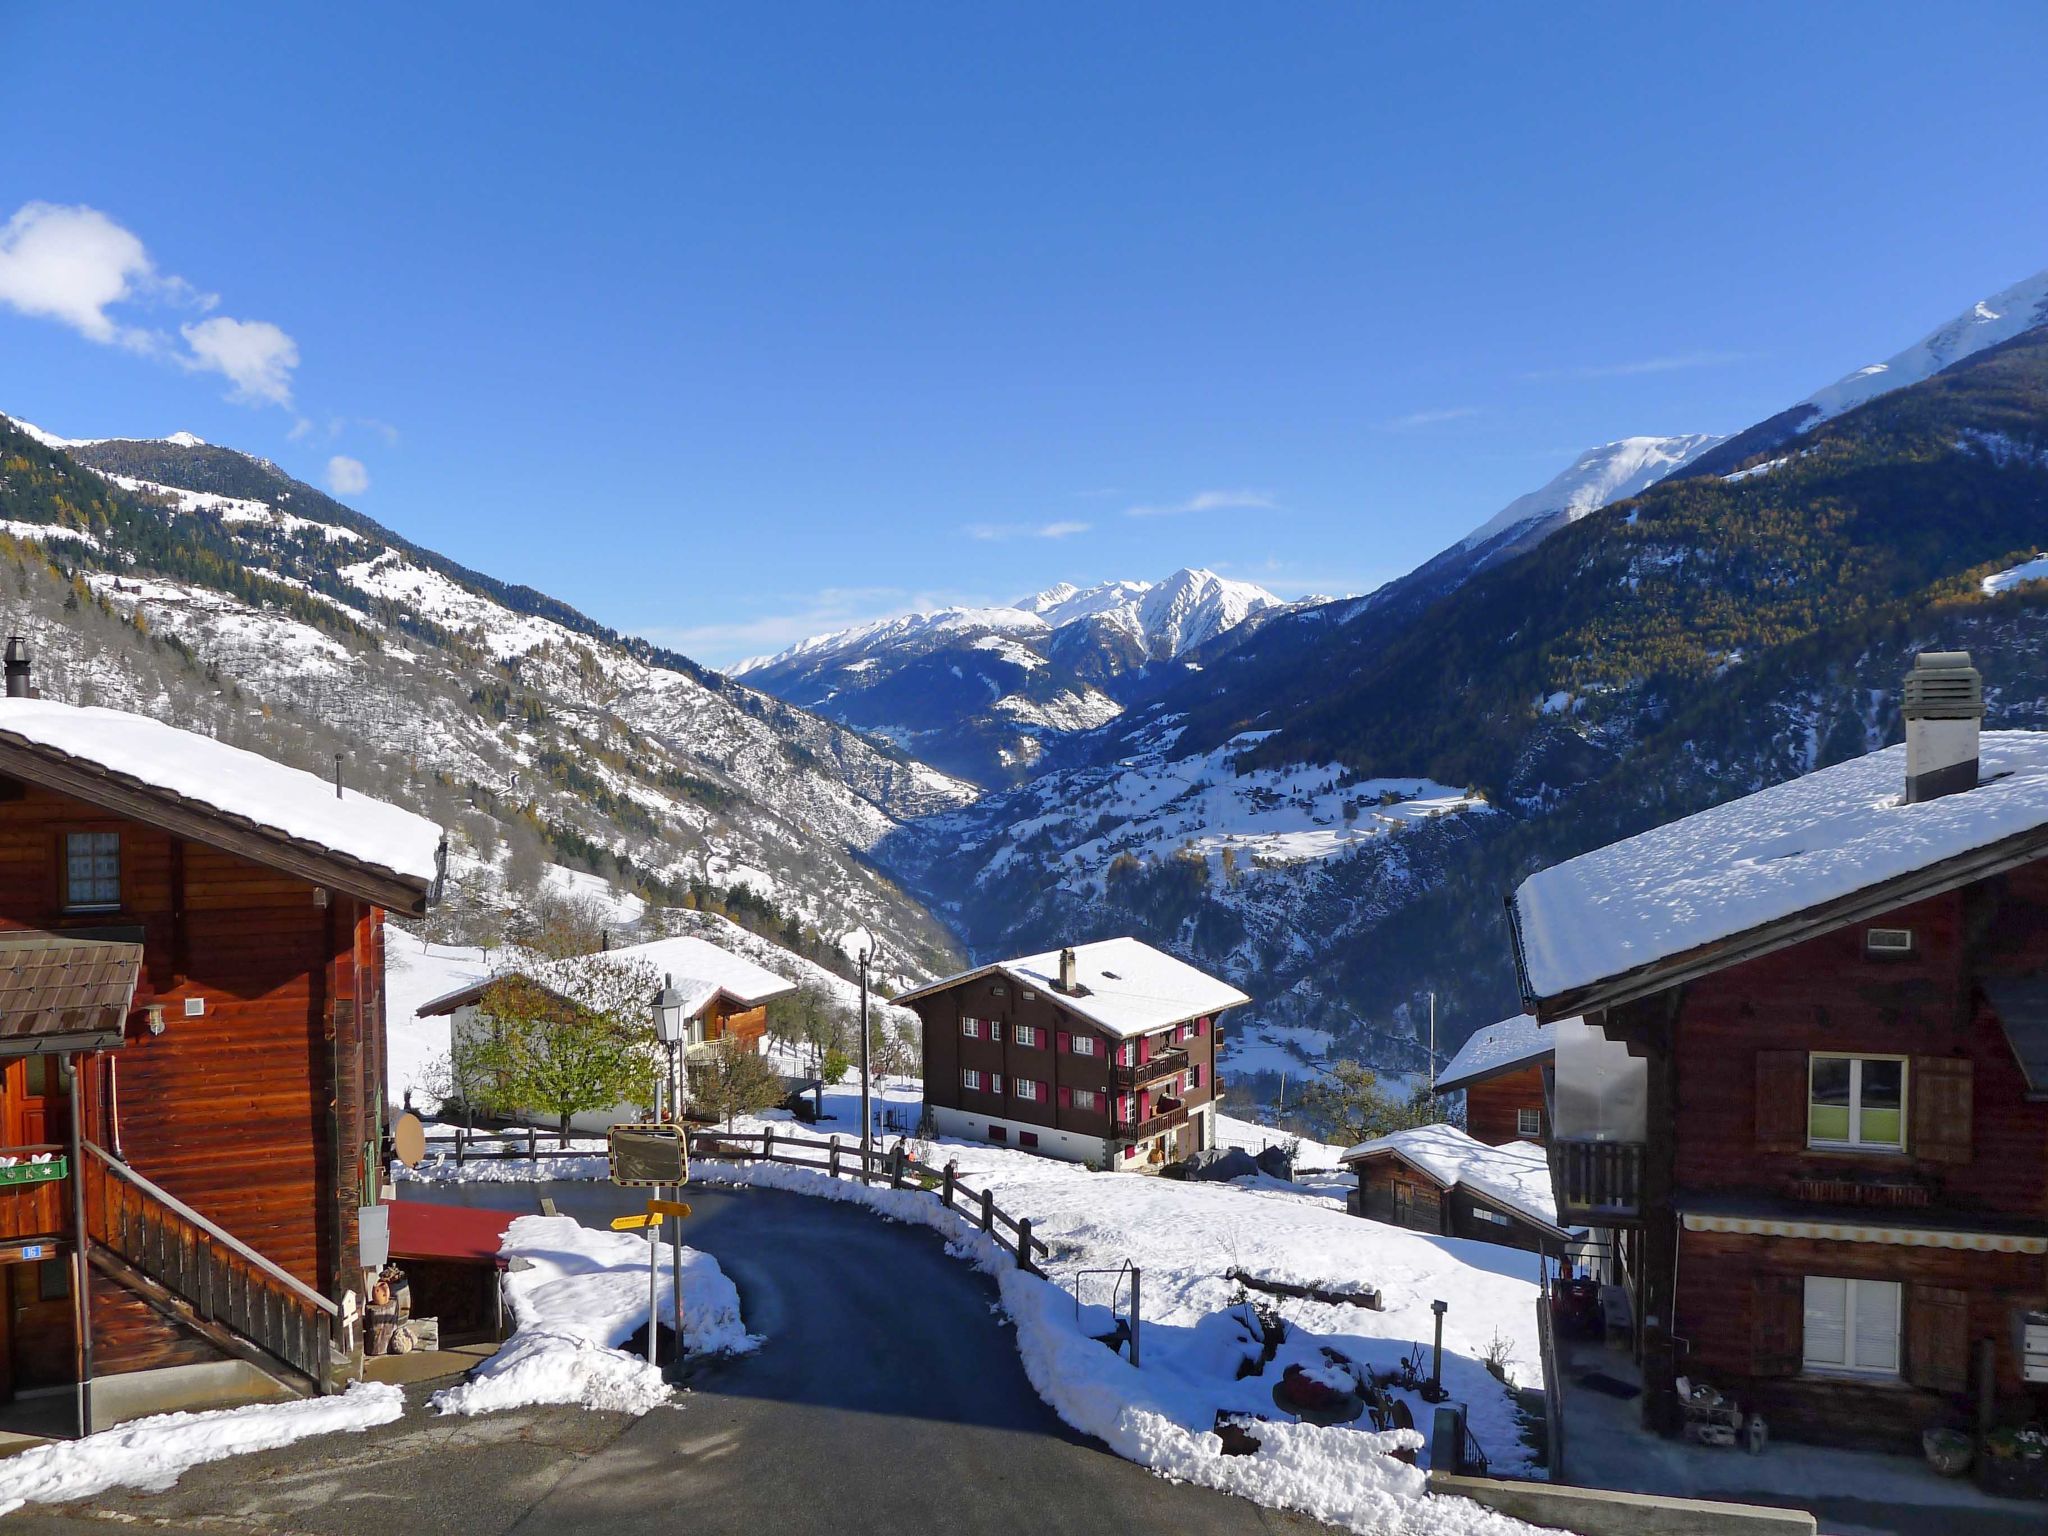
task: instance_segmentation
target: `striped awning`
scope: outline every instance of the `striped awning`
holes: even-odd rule
[[[0,1058],[109,1048],[121,1045],[124,1027],[138,983],[144,948],[138,943],[65,936],[60,933],[38,932],[0,937]]]
[[[1923,1225],[1878,1220],[1856,1221],[1686,1212],[1682,1220],[1686,1231],[1813,1239],[1997,1253],[2048,1254],[2048,1236],[1984,1231],[1942,1229]]]

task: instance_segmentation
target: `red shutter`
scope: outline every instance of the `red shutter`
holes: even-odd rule
[[[1784,1152],[1803,1150],[1807,1141],[1808,1055],[1801,1051],[1767,1050],[1756,1053],[1755,1080],[1756,1143],[1758,1150]]]
[[[1057,1036],[1057,1049],[1063,1053],[1070,1052],[1072,1048],[1072,1037],[1070,1033],[1065,1031],[1058,1031]]]
[[[1141,1035],[1138,1040],[1138,1059],[1141,1064],[1149,1062],[1151,1058],[1151,1035]]]
[[[1802,1367],[1804,1283],[1798,1275],[1758,1274],[1752,1280],[1752,1350],[1751,1373],[1757,1377],[1796,1375]]]
[[[1072,1091],[1069,1086],[1061,1085],[1058,1089],[1058,1103],[1061,1108],[1067,1108],[1071,1106]]]
[[[1945,1163],[1968,1163],[1972,1156],[1972,1063],[1967,1059],[1916,1056],[1911,1063],[1906,1090],[1910,1103],[1911,1128],[1908,1149],[1914,1158]]]

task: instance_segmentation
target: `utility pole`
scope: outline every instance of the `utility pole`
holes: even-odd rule
[[[860,1049],[861,1092],[861,1142],[863,1179],[867,1171],[872,1147],[872,1124],[870,1094],[870,1041],[869,1008],[870,971],[877,955],[879,945],[871,933],[863,933],[864,944],[859,957],[861,974]]]
[[[1436,1096],[1437,1051],[1436,1046],[1436,994],[1433,990],[1428,994],[1429,1010],[1428,1070],[1429,1096],[1433,1102]]]

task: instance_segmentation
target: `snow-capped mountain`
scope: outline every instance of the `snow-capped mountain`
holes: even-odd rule
[[[1710,433],[1664,437],[1646,436],[1628,437],[1587,450],[1572,465],[1541,487],[1514,500],[1459,543],[1468,552],[1484,548],[1495,558],[1534,544],[1551,532],[1609,504],[1638,494],[1726,439]]]
[[[907,972],[935,973],[958,958],[949,937],[916,902],[874,871],[867,852],[902,820],[963,804],[975,789],[645,642],[627,640],[540,593],[496,581],[413,544],[265,461],[191,438],[74,440],[0,420],[0,569],[13,566],[10,628],[30,637],[41,685],[52,697],[120,704],[331,772],[339,751],[354,783],[437,817],[471,864],[508,851],[533,879],[549,860],[591,869],[663,903],[725,911],[826,956],[847,930],[872,928]]]
[[[1183,569],[1157,583],[1119,579],[1082,589],[1066,582],[999,607],[952,607],[897,617],[807,639],[775,656],[742,661],[731,674],[793,703],[895,742],[925,761],[982,783],[1012,782],[1038,764],[1051,739],[1103,726],[1191,651],[1213,645],[1290,606],[1261,587],[1198,569]]]

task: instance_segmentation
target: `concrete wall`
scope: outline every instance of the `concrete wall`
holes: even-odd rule
[[[1553,1485],[1462,1476],[1432,1471],[1428,1479],[1432,1494],[1463,1497],[1535,1525],[1574,1532],[1579,1536],[1816,1536],[1817,1519],[1806,1511]]]

